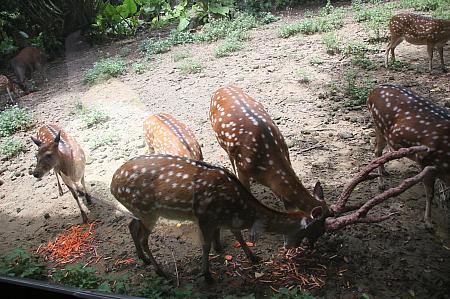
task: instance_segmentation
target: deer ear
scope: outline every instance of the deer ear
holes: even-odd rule
[[[323,208],[320,206],[313,208],[311,212],[311,216],[313,219],[317,219],[322,217],[323,215]]]
[[[54,139],[54,142],[57,143],[59,143],[60,139],[60,136],[61,132],[60,130]]]
[[[32,140],[38,147],[42,145],[42,142],[36,138],[32,136],[30,136]]]
[[[322,187],[319,181],[317,181],[315,185],[313,193],[315,198],[320,201],[324,201],[324,196]]]

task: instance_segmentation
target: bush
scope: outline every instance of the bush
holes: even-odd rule
[[[246,14],[239,14],[234,20],[230,20],[222,19],[214,20],[209,23],[204,25],[203,30],[196,35],[196,40],[201,41],[211,42],[226,38],[231,35],[236,36],[242,37],[244,32],[250,29],[255,27],[259,24],[255,16],[250,15]]]
[[[125,64],[123,60],[119,58],[106,58],[95,63],[93,67],[87,71],[83,78],[83,82],[86,84],[93,84],[107,79],[111,77],[117,77],[125,72]]]
[[[201,72],[203,68],[201,64],[197,61],[192,59],[188,59],[190,60],[187,60],[179,66],[180,72],[183,74],[192,74],[199,73]]]
[[[149,277],[141,284],[142,288],[137,295],[148,298],[157,299],[169,298],[174,299],[181,298],[199,298],[199,295],[193,291],[193,286],[189,284],[179,288],[174,288],[173,285],[166,280],[158,276]]]
[[[217,57],[223,57],[228,56],[231,54],[230,53],[238,51],[242,48],[242,44],[236,39],[227,39],[217,47],[214,51],[214,56]]]
[[[74,265],[68,265],[62,269],[58,269],[53,273],[51,277],[54,282],[79,288],[94,289],[98,288],[102,282],[101,278],[97,276],[97,270],[92,267],[84,267],[80,264],[76,264]]]
[[[348,98],[344,103],[344,107],[352,107],[364,105],[367,100],[369,94],[373,87],[365,80],[363,85],[357,83],[357,76],[356,72],[352,71],[348,71],[345,75],[345,79],[346,83],[345,90],[344,89],[345,94]]]
[[[337,54],[341,52],[341,48],[342,40],[333,32],[331,32],[324,35],[323,35],[322,39],[323,43],[325,46],[327,54],[333,55]]]
[[[7,137],[2,140],[2,141],[0,145],[0,155],[6,158],[10,158],[15,156],[19,153],[25,150],[25,145],[23,141],[19,139],[16,139],[11,137]]]
[[[90,128],[97,124],[99,124],[108,121],[109,117],[102,111],[94,109],[90,109],[82,104],[81,102],[77,102],[75,105],[74,114],[79,116],[87,128]]]
[[[38,257],[32,255],[22,249],[14,249],[11,253],[4,257],[0,258],[0,275],[7,276],[14,276],[24,278],[42,279],[45,275],[46,271],[45,265],[40,261]]]
[[[29,110],[25,108],[20,108],[15,106],[0,112],[0,137],[4,137],[9,136],[16,132],[21,130],[25,130],[31,128],[34,124],[34,120]]]

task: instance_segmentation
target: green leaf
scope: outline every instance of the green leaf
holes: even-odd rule
[[[127,9],[123,12],[126,12],[127,14],[127,15],[123,17],[126,17],[131,14],[135,14],[137,12],[137,8],[136,4],[134,0],[124,0],[122,6]]]
[[[215,4],[210,4],[209,7],[209,11],[213,13],[218,14],[225,16],[230,13],[230,8],[227,6],[222,6]]]
[[[188,26],[190,22],[190,20],[188,18],[184,17],[180,17],[180,19],[177,29],[179,31],[184,31]]]

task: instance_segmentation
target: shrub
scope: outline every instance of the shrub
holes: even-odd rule
[[[0,145],[0,155],[5,157],[6,158],[10,158],[15,156],[19,153],[25,150],[25,145],[23,141],[19,139],[16,139],[12,137],[7,137],[2,140],[2,141]]]
[[[79,288],[94,289],[98,288],[102,282],[100,277],[96,275],[97,270],[92,267],[84,267],[80,264],[75,264],[73,265],[68,265],[62,269],[58,269],[53,273],[51,277],[54,282]]]
[[[203,68],[201,64],[197,61],[192,59],[188,59],[190,60],[187,60],[179,66],[180,72],[183,74],[192,74],[199,73],[201,72]]]
[[[21,130],[25,130],[31,128],[34,124],[34,120],[30,112],[27,108],[21,108],[14,106],[15,107],[8,108],[0,113],[0,137],[4,137],[9,136],[16,132]]]
[[[373,87],[365,80],[363,85],[357,83],[357,76],[356,72],[352,71],[348,71],[345,75],[345,79],[346,83],[344,90],[345,94],[348,98],[344,103],[344,107],[353,107],[363,105],[367,100],[369,94]]]
[[[240,41],[236,39],[227,39],[217,47],[214,51],[214,56],[217,57],[223,57],[228,56],[233,52],[240,51],[238,50],[242,49],[242,45]]]
[[[77,102],[75,105],[74,114],[79,116],[87,128],[90,128],[97,124],[99,124],[105,122],[109,119],[108,115],[107,115],[102,111],[94,109],[90,109],[84,105],[80,102]]]
[[[13,276],[25,278],[41,279],[45,276],[46,268],[44,264],[40,261],[38,257],[32,255],[22,249],[14,249],[11,253],[4,257],[0,258],[0,275],[9,276]]]
[[[323,34],[322,40],[328,54],[332,55],[337,54],[341,52],[341,48],[342,40],[333,32],[331,32],[324,35]]]
[[[107,58],[95,63],[93,67],[87,71],[83,78],[83,82],[86,84],[93,84],[107,79],[111,77],[117,77],[125,72],[125,63],[119,58]]]

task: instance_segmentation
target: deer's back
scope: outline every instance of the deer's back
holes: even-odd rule
[[[391,35],[398,36],[403,36],[405,40],[413,44],[432,44],[445,42],[450,39],[450,21],[442,20],[411,13],[403,13],[395,15],[391,18],[389,26]]]
[[[201,148],[191,130],[183,123],[179,121],[169,114],[165,113],[161,113],[159,114],[151,115],[144,121],[144,136],[147,143],[158,153],[170,154],[194,159],[199,160],[203,159]]]
[[[13,68],[18,67],[26,67],[28,71],[33,71],[37,66],[37,65],[41,63],[41,53],[39,49],[35,47],[27,47],[23,49],[11,60],[11,64]]]
[[[216,91],[211,100],[210,107],[210,119],[217,138],[219,143],[236,161],[238,167],[247,171],[256,170],[256,173],[262,173],[261,169],[255,169],[262,167],[266,169],[270,168],[274,165],[290,161],[287,147],[283,137],[279,129],[261,104],[243,92],[240,88],[231,86],[222,88]]]
[[[400,86],[394,85],[384,85],[373,90],[369,96],[368,103],[368,107],[373,117],[374,123],[377,128],[387,140],[390,146],[396,149],[418,145],[424,145],[430,148],[432,152],[418,155],[415,160],[423,165],[434,165],[445,171],[450,171],[450,112],[448,109],[441,107],[411,91]]]

